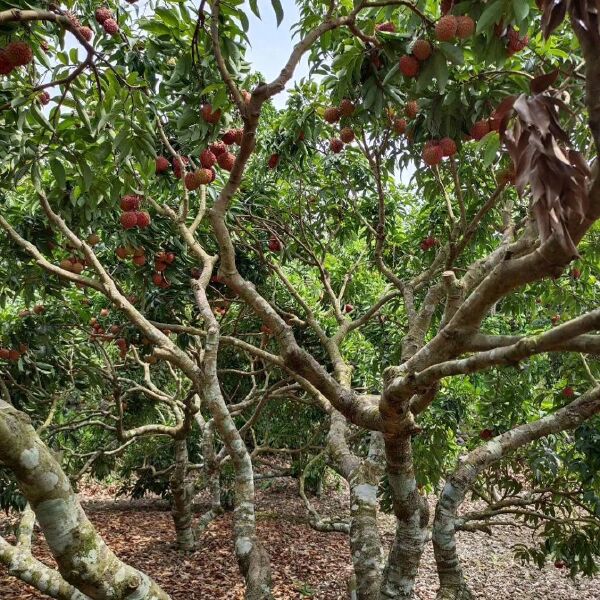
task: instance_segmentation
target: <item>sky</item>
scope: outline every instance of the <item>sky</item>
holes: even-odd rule
[[[247,58],[256,71],[260,71],[265,77],[267,81],[273,80],[279,73],[290,55],[294,45],[298,40],[292,39],[291,28],[299,20],[299,12],[295,3],[290,0],[283,0],[284,12],[284,20],[278,28],[275,13],[269,0],[259,0],[258,5],[261,19],[257,18],[248,7],[247,12],[250,24],[248,35],[251,45],[247,53]],[[294,81],[298,81],[308,74],[308,67],[306,58],[298,65],[292,80],[288,84],[287,89],[293,87]],[[280,108],[285,105],[287,94],[283,92],[273,99],[275,105]]]

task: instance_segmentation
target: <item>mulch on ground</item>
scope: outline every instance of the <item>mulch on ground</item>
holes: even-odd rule
[[[210,524],[194,554],[182,555],[176,551],[171,515],[164,505],[157,501],[116,502],[104,495],[84,495],[84,506],[89,517],[113,550],[125,561],[146,572],[158,581],[174,600],[243,600],[243,583],[237,568],[231,534],[231,513]],[[298,600],[309,598],[316,600],[338,600],[346,598],[346,583],[351,573],[350,555],[346,535],[316,532],[307,524],[305,510],[295,491],[293,482],[282,482],[258,493],[257,520],[259,533],[271,557],[274,577],[273,591],[275,599]],[[512,544],[530,541],[527,534],[516,528],[505,528],[492,538],[483,534],[464,533],[459,536],[459,548],[467,576],[479,600],[600,600],[600,580],[578,579],[574,581],[552,565],[540,570],[530,565],[522,565],[514,560],[511,550]],[[45,600],[45,596],[13,578],[0,565],[0,600]],[[437,586],[432,550],[428,548],[424,556],[417,587],[417,599],[434,600]],[[346,512],[344,493],[330,492],[316,504],[326,514],[342,514]],[[48,564],[54,564],[41,536],[35,540],[34,555]],[[388,545],[393,537],[393,518],[382,516],[382,537]],[[6,517],[0,517],[0,531],[7,534],[10,523]]]

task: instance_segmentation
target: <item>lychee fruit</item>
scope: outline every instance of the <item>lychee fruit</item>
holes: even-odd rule
[[[140,255],[142,256],[134,256],[132,260],[133,263],[137,266],[144,266],[146,263],[146,259],[145,255]]]
[[[235,143],[236,139],[236,131],[237,130],[233,129],[226,132],[224,133],[222,137],[222,141],[227,145],[231,145]]]
[[[580,269],[575,267],[575,268],[572,269],[570,274],[573,279],[580,279],[581,275],[581,271]]]
[[[165,172],[169,169],[170,164],[168,160],[163,156],[158,156],[155,161],[155,168],[156,174],[161,174]]]
[[[201,184],[197,172],[190,172],[185,175],[184,183],[187,190],[191,191],[195,190],[199,188]]]
[[[462,39],[466,39],[473,35],[475,28],[475,22],[469,15],[457,16],[457,29],[456,34],[458,38]]]
[[[393,129],[394,133],[397,135],[401,135],[405,133],[407,128],[407,121],[402,118],[398,118],[394,120]]]
[[[276,168],[277,168],[278,165],[280,160],[280,155],[276,153],[274,153],[269,157],[268,164],[268,168],[272,170]]]
[[[184,168],[185,166],[189,165],[189,158],[185,156],[181,156],[173,159],[173,170],[175,175],[179,180],[183,176]]]
[[[244,132],[242,128],[239,128],[234,130],[235,132],[235,136],[234,143],[239,146],[241,146],[243,139]]]
[[[17,362],[20,359],[21,355],[19,351],[15,350],[10,350],[9,353],[9,360],[13,362]]]
[[[5,361],[10,359],[10,350],[9,350],[5,348],[0,348],[0,360],[5,360]]]
[[[137,213],[131,211],[129,212],[125,212],[121,214],[120,220],[122,227],[127,230],[132,229],[136,227],[138,223],[137,217]]]
[[[345,97],[341,102],[339,108],[340,114],[345,117],[351,117],[355,111],[355,107],[354,103],[350,100]]]
[[[141,198],[137,195],[126,195],[121,198],[120,202],[120,206],[123,211],[134,211],[138,209],[141,203]]]
[[[344,313],[348,314],[354,310],[354,308],[352,304],[345,304],[343,309],[344,311]]]
[[[275,252],[280,252],[282,249],[282,245],[280,241],[276,236],[272,236],[269,240],[268,243],[268,247],[270,251]]]
[[[388,32],[393,33],[396,31],[396,27],[394,23],[389,21],[387,22],[381,23],[376,25],[376,31],[383,32]]]
[[[214,182],[216,178],[216,171],[213,167],[210,168],[211,178],[209,182],[210,183]]]
[[[439,144],[431,144],[424,147],[422,155],[424,161],[427,165],[432,166],[438,165],[442,161],[443,155],[443,150]]]
[[[405,114],[406,114],[408,118],[412,119],[416,118],[419,113],[420,108],[418,102],[414,100],[412,100],[407,103],[405,107]]]
[[[568,386],[563,389],[563,396],[567,398],[572,398],[575,394],[573,387],[569,386]]]
[[[341,116],[341,112],[339,108],[335,107],[328,107],[324,112],[323,116],[326,122],[333,124],[340,120]]]
[[[208,169],[214,166],[217,162],[217,157],[211,150],[207,149],[200,154],[200,162],[203,168]]]
[[[419,62],[414,56],[405,55],[400,58],[399,62],[399,66],[400,70],[405,77],[411,78],[416,77],[419,72]]]
[[[230,172],[234,168],[236,158],[235,155],[229,152],[226,152],[218,156],[217,160],[220,167],[225,170]]]
[[[130,254],[129,248],[122,246],[117,247],[117,248],[115,252],[118,257],[118,258],[123,259],[127,258]],[[137,217],[136,219],[136,225],[137,223]]]
[[[201,185],[207,185],[213,181],[213,173],[211,169],[201,168],[196,171],[196,176]]]
[[[76,274],[81,274],[84,269],[84,265],[80,262],[79,261],[72,263],[71,271]]]
[[[335,138],[330,141],[330,148],[333,152],[337,154],[343,150],[344,144],[341,139],[340,139]]]
[[[415,41],[412,50],[412,54],[420,61],[425,61],[430,57],[432,53],[432,49],[430,43],[426,40],[420,39]]]
[[[133,213],[136,215],[137,226],[141,229],[145,228],[149,226],[151,222],[151,219],[149,213],[144,211],[140,211],[140,212]]]
[[[46,105],[50,102],[50,96],[48,92],[44,91],[42,91],[38,96],[38,100],[41,104],[45,106]]]
[[[340,137],[341,141],[345,144],[348,144],[355,140],[355,134],[351,127],[344,127],[340,132]]]
[[[33,53],[31,47],[26,42],[20,41],[14,41],[7,45],[4,50],[5,55],[10,64],[14,67],[27,65],[33,60]]]
[[[91,41],[93,37],[93,33],[92,29],[86,26],[82,26],[84,27],[79,27],[78,30],[79,34],[88,42],[90,42]]]
[[[0,75],[7,75],[11,73],[13,69],[13,66],[9,60],[4,50],[0,50]]]
[[[104,7],[96,8],[95,14],[95,18],[98,23],[102,24],[108,19],[112,19],[112,13],[109,8]]]
[[[225,143],[221,141],[215,141],[215,142],[209,145],[209,151],[213,153],[218,159],[218,155],[219,156],[227,151],[227,147]]]
[[[492,429],[486,428],[479,433],[479,437],[483,440],[486,441],[490,440],[494,437],[494,433]]]
[[[448,137],[444,137],[446,138],[441,139],[439,144],[442,149],[444,157],[449,157],[454,156],[457,152],[457,147],[455,141]]]
[[[438,40],[446,42],[453,40],[457,34],[458,25],[457,18],[452,15],[447,15],[440,18],[440,19],[435,26],[435,35]]]
[[[481,120],[476,122],[475,122],[470,131],[470,134],[473,139],[477,141],[481,140],[484,137],[490,132],[490,128],[488,120]]]
[[[207,103],[202,106],[201,110],[201,114],[204,121],[210,124],[216,124],[220,119],[222,115],[222,111],[219,109],[213,111],[212,105],[209,103]]]
[[[114,19],[110,18],[105,20],[102,24],[103,27],[106,33],[113,36],[117,34],[119,30],[119,28],[118,24]]]

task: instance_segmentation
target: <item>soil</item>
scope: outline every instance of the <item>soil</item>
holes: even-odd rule
[[[158,500],[117,501],[98,487],[83,491],[82,500],[87,514],[111,547],[123,560],[146,572],[158,581],[174,600],[243,600],[243,584],[237,568],[231,534],[231,512],[209,525],[194,554],[182,555],[176,551],[171,516],[165,503]],[[259,489],[257,499],[257,521],[259,534],[272,558],[274,598],[279,599],[337,600],[346,598],[346,583],[351,573],[349,548],[345,534],[315,532],[307,523],[305,509],[297,495],[294,483],[289,480],[278,480],[266,489]],[[510,549],[515,543],[531,543],[530,534],[519,529],[506,527],[492,537],[478,533],[459,534],[459,550],[468,580],[478,600],[600,600],[600,579],[569,578],[565,571],[549,565],[542,569],[516,562]],[[4,567],[0,565],[0,600],[43,600],[45,596],[8,575]],[[432,550],[429,546],[423,559],[415,595],[420,600],[434,600],[437,586]],[[331,490],[315,504],[324,515],[342,515],[346,513],[346,494]],[[42,536],[36,536],[33,555],[48,564],[53,563]],[[381,519],[382,536],[387,548],[393,536],[393,518],[383,515]],[[0,533],[12,541],[10,530],[13,520],[0,515]]]

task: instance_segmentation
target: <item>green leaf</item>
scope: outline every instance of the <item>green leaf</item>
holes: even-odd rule
[[[433,68],[440,92],[444,92],[449,77],[449,73],[445,57],[440,53],[436,53],[432,58]]]
[[[271,0],[271,3],[276,15],[277,23],[278,27],[280,25],[283,20],[284,16],[284,14],[282,6],[280,0]]]
[[[462,48],[453,44],[446,42],[441,42],[439,45],[440,49],[447,59],[456,64],[460,65],[464,65],[464,53]]]
[[[252,11],[256,16],[256,17],[260,19],[260,14],[257,2],[257,0],[250,0],[249,3],[250,7]]]
[[[522,21],[529,15],[530,9],[530,5],[528,1],[524,0],[513,0],[512,5],[513,3],[513,10],[516,17],[518,21]]]
[[[382,83],[383,86],[386,86],[391,78],[399,71],[399,64],[397,61],[387,74],[384,79]]]
[[[487,7],[481,15],[477,23],[476,33],[480,33],[492,25],[498,22],[503,13],[504,7],[504,0],[497,0]]]
[[[52,173],[56,182],[61,189],[65,189],[66,185],[66,175],[64,167],[60,161],[56,158],[52,158],[49,162]]]

